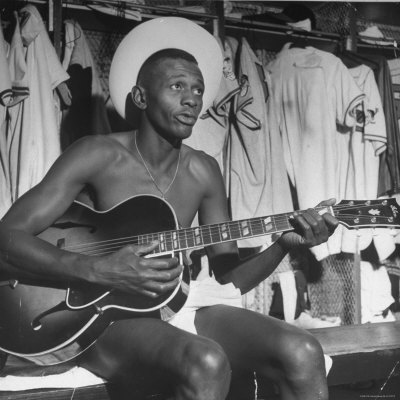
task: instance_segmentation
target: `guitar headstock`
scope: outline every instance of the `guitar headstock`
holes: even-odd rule
[[[394,198],[389,199],[369,200],[344,200],[332,207],[336,218],[349,229],[381,227],[400,228],[400,207]]]

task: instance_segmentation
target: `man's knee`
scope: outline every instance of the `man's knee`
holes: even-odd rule
[[[311,374],[324,373],[324,357],[322,348],[320,344],[312,335],[307,332],[301,332],[294,335],[287,341],[287,345],[283,346],[282,351],[282,356],[284,367],[287,373],[291,374],[295,373],[295,375],[307,375]]]
[[[294,394],[296,398],[318,399],[323,400],[328,399],[323,351],[321,346],[317,340],[308,332],[296,331],[292,331],[284,337],[279,355],[279,364],[278,373],[276,376],[276,380],[282,392]]]
[[[221,384],[229,384],[231,370],[228,358],[222,348],[216,343],[209,340],[205,341],[190,343],[186,344],[182,352],[182,358],[181,371],[183,371],[183,378],[190,384],[195,386],[204,384],[206,383],[211,384],[214,382]]]

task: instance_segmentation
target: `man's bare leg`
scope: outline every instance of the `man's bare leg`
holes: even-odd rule
[[[228,357],[233,370],[254,371],[260,376],[266,377],[276,382],[280,390],[281,398],[285,400],[326,400],[328,396],[324,359],[322,349],[316,339],[306,332],[277,319],[247,310],[224,306],[215,306],[198,310],[196,317],[196,327],[198,334],[208,337],[221,345]]]
[[[110,326],[101,336],[92,348],[85,352],[79,364],[100,376],[111,381],[130,383],[136,378],[147,374],[162,375],[167,376],[171,379],[174,390],[174,400],[224,400],[229,390],[231,371],[229,362],[222,348],[212,340],[183,331],[157,319],[139,318],[135,319],[119,321]]]

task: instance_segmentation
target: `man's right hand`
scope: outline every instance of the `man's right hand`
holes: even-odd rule
[[[174,289],[178,285],[183,268],[177,257],[167,258],[145,258],[144,256],[151,253],[158,246],[158,242],[153,242],[148,245],[132,245],[126,246],[120,250],[108,256],[96,257],[93,264],[89,278],[90,282],[106,286],[129,293],[140,294],[155,298]]]

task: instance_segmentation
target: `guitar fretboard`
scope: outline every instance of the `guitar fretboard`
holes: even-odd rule
[[[150,233],[140,235],[104,240],[99,242],[83,243],[65,247],[65,249],[90,255],[104,255],[118,250],[126,245],[147,245],[157,240],[158,245],[152,253],[154,255],[197,248],[225,242],[289,231],[294,229],[292,224],[293,212],[247,219],[173,230]],[[381,200],[342,200],[339,204],[332,206],[319,206],[314,209],[321,214],[328,213],[335,216],[337,220],[347,228],[352,229],[381,227],[388,228],[400,228],[400,208],[395,199],[383,199]],[[302,210],[297,212],[301,214]]]
[[[273,216],[261,217],[236,221],[223,222],[218,224],[204,225],[198,227],[186,228],[178,230],[161,232],[137,236],[134,241],[134,244],[147,244],[153,241],[159,241],[158,249],[154,251],[155,254],[168,252],[185,250],[220,243],[276,233],[288,231],[293,229],[290,219],[293,213],[286,213],[284,214],[277,214]]]

